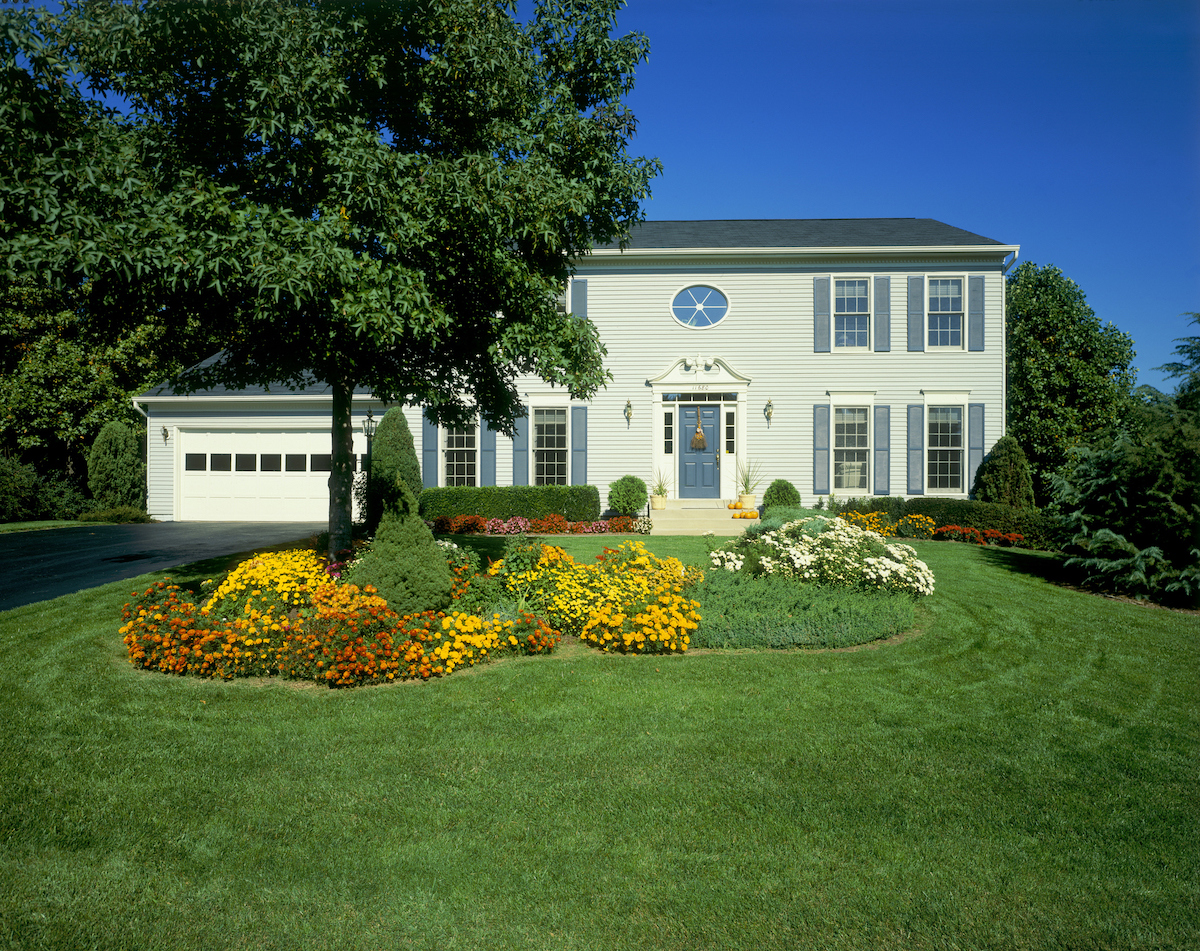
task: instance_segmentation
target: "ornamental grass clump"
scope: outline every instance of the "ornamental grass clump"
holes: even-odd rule
[[[742,537],[710,553],[711,565],[719,570],[742,572],[752,575],[783,575],[804,583],[826,586],[902,592],[915,596],[932,594],[935,580],[927,565],[919,560],[911,547],[901,544],[889,544],[877,533],[860,528],[839,517],[814,516],[785,524],[778,530],[765,532],[753,538]]]

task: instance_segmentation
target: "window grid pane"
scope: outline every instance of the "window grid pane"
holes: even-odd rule
[[[928,462],[928,487],[934,490],[962,491],[963,481],[963,452],[962,407],[931,407],[929,411]]]
[[[868,483],[868,453],[869,447],[868,412],[866,408],[835,409],[834,420],[834,489],[866,491]]]
[[[725,414],[725,450],[727,454],[731,454],[735,453],[735,411],[727,411]]]
[[[449,428],[446,433],[445,472],[445,485],[450,486],[475,486],[477,473],[476,468],[476,434],[474,428],[469,429]]]
[[[535,409],[534,414],[534,485],[568,484],[567,471],[567,409]]]
[[[962,278],[929,280],[929,307],[928,346],[933,347],[962,347]]]
[[[864,280],[835,280],[835,312],[834,325],[835,347],[868,347],[869,315],[868,281]]]
[[[673,412],[669,411],[664,413],[664,454],[673,454],[673,441],[674,437],[673,416]]]

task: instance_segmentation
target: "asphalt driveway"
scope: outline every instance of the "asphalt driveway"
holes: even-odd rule
[[[326,522],[276,523],[218,522],[168,522],[151,524],[86,526],[23,532],[0,533],[0,556],[5,566],[0,575],[0,611],[6,610],[149,572],[209,558],[304,539],[327,528]]]

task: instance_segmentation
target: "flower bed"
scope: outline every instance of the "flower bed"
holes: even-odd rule
[[[125,605],[121,632],[133,665],[166,673],[224,678],[266,676],[311,680],[339,687],[442,676],[506,653],[533,654],[552,652],[562,636],[543,620],[528,612],[495,613],[487,618],[461,611],[400,616],[372,588],[343,584],[326,574],[324,562],[312,552],[292,551],[255,556],[238,566],[216,589],[203,608],[183,598],[181,588],[165,581],[154,584]],[[466,594],[474,577],[473,560],[452,545],[443,546],[455,578],[454,599]]]
[[[677,558],[660,559],[647,551],[642,541],[629,541],[614,549],[606,548],[595,565],[581,565],[557,547],[534,542],[511,546],[503,561],[492,564],[491,573],[503,578],[506,589],[544,614],[556,628],[579,637],[585,643],[605,651],[628,653],[683,653],[689,648],[691,633],[700,621],[699,604],[686,595],[704,576],[698,568],[684,566]]]
[[[787,523],[779,529],[751,537],[743,536],[709,553],[713,567],[721,570],[747,573],[751,575],[779,574],[810,584],[908,593],[915,596],[932,594],[935,580],[927,565],[918,559],[914,550],[907,545],[886,543],[880,534],[854,526],[842,518],[816,516]]]

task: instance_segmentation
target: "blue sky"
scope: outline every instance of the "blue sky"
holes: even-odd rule
[[[1081,286],[1096,314],[1134,337],[1139,381],[1170,390],[1174,384],[1152,368],[1173,359],[1174,338],[1200,332],[1180,314],[1200,310],[1200,0],[813,0],[631,0],[619,20],[619,32],[643,31],[652,46],[629,101],[640,122],[633,152],[660,158],[665,166],[646,209],[648,219],[929,217],[1020,247],[1020,260],[1055,265]]]

